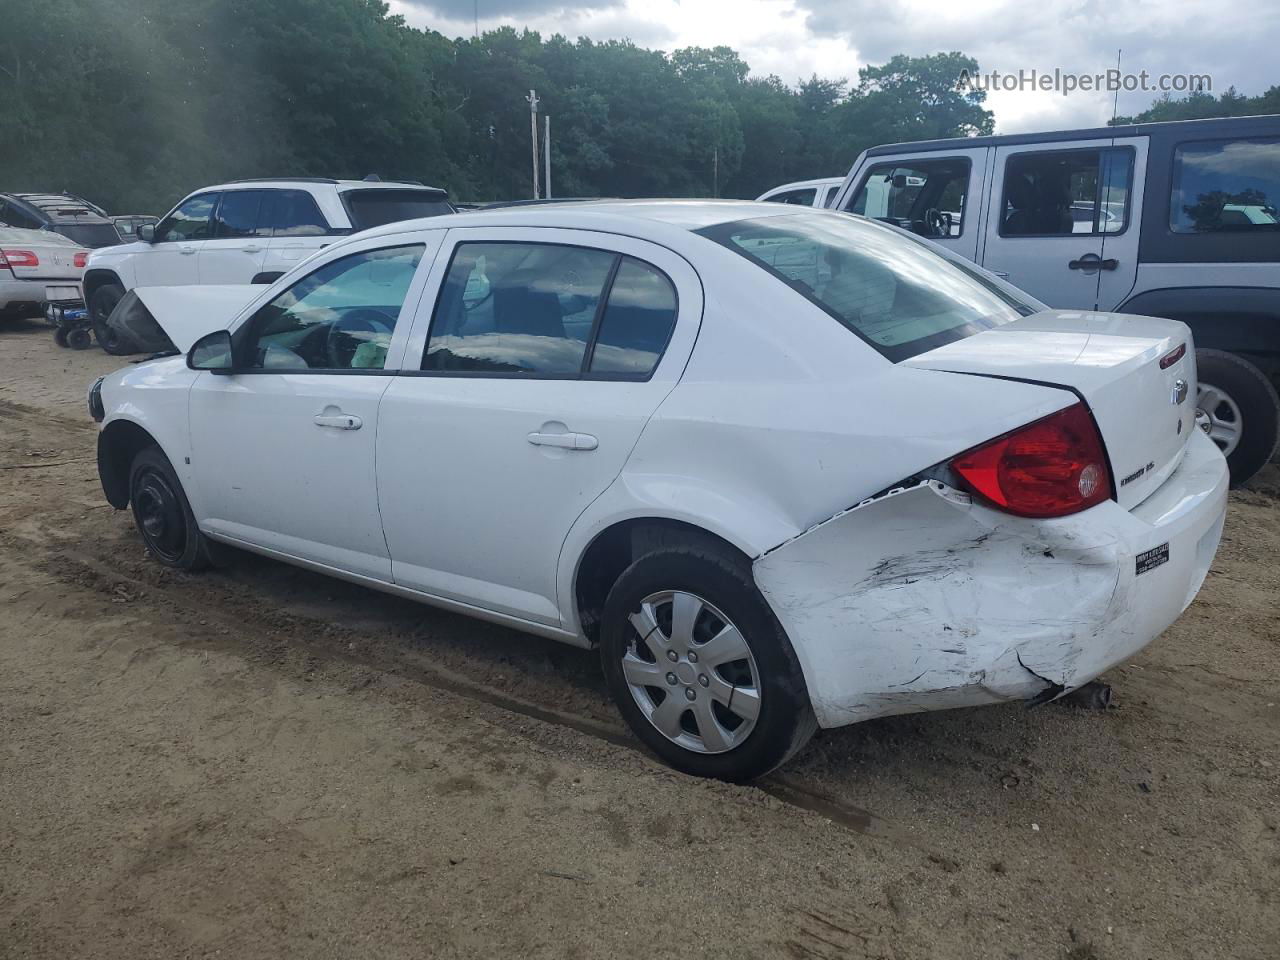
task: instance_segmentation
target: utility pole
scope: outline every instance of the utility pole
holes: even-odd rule
[[[533,184],[533,199],[539,199],[539,172],[538,139],[537,108],[539,102],[535,90],[531,89],[526,99],[529,103],[531,114],[531,140]]]
[[[713,198],[718,198],[718,146],[713,149]]]
[[[474,0],[474,6],[473,10],[474,16],[474,26],[475,38],[478,39],[478,0]]]
[[[544,168],[545,172],[544,181],[544,196],[548,199],[552,198],[551,179],[550,119],[550,115],[544,115],[544,135],[543,139],[544,153]]]

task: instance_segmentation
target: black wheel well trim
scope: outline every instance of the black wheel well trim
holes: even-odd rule
[[[97,447],[98,471],[104,494],[109,504],[119,510],[127,509],[130,499],[130,470],[137,453],[149,445],[164,450],[151,433],[134,421],[126,419],[117,419],[106,424],[98,434]]]
[[[103,268],[98,268],[86,272],[82,280],[82,287],[86,306],[90,299],[99,288],[111,283],[116,283],[123,288],[124,284],[117,273],[113,269]]]
[[[579,556],[573,578],[573,600],[580,630],[593,646],[598,642],[599,617],[610,589],[627,567],[645,553],[657,547],[701,541],[724,549],[741,559],[745,567],[750,568],[752,558],[735,544],[705,527],[682,520],[657,516],[641,516],[617,521],[598,532]]]

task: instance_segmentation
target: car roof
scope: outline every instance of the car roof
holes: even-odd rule
[[[992,146],[1002,146],[1047,143],[1062,141],[1104,139],[1143,136],[1168,132],[1180,135],[1209,137],[1272,134],[1280,133],[1280,115],[1258,115],[1245,117],[1215,118],[1122,125],[1061,131],[969,137],[886,144],[873,147],[866,151],[867,157],[908,152],[926,152]]]
[[[844,179],[843,175],[834,177],[819,178],[792,182],[779,185],[769,189],[765,193],[773,193],[784,190],[793,189],[799,189],[811,187],[819,187],[828,185],[841,184]]]
[[[634,199],[630,200],[599,200],[475,210],[435,217],[389,223],[354,234],[352,240],[393,235],[419,230],[472,227],[548,227],[591,230],[643,237],[651,233],[655,238],[685,234],[719,223],[792,215],[835,216],[831,212],[809,207],[757,201],[690,199]]]
[[[193,194],[216,190],[253,188],[251,186],[264,186],[304,188],[311,185],[321,184],[335,186],[340,193],[355,189],[368,189],[373,190],[384,189],[426,191],[431,191],[447,198],[447,190],[414,181],[360,180],[302,177],[286,178],[247,178],[206,186],[190,192]]]

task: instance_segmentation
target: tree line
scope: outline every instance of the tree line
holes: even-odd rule
[[[0,190],[67,190],[95,200],[114,212],[163,212],[184,193],[209,183],[254,176],[402,177],[444,187],[458,200],[526,199],[532,192],[528,90],[536,87],[543,112],[552,116],[552,169],[558,196],[754,196],[783,181],[844,174],[862,148],[880,143],[991,133],[994,122],[982,92],[960,93],[955,84],[962,71],[978,72],[977,62],[959,52],[894,57],[887,63],[860,69],[855,79],[814,77],[795,83],[752,73],[730,47],[652,51],[621,40],[597,42],[505,28],[452,40],[435,31],[412,28],[377,0],[0,0]],[[1132,121],[1280,110],[1280,88],[1260,96],[1194,94],[1183,100],[1162,99]]]
[[[95,200],[114,212],[162,212],[184,193],[208,183],[258,175],[408,178],[444,187],[461,200],[519,199],[532,195],[528,89],[537,88],[541,110],[552,117],[552,185],[559,196],[754,196],[783,181],[844,174],[859,151],[871,143],[991,132],[993,115],[982,106],[984,93],[957,93],[954,78],[977,63],[957,52],[893,60],[861,70],[854,82],[816,77],[791,85],[775,76],[755,77],[737,53],[726,47],[682,49],[670,54],[619,41],[592,42],[505,28],[458,40],[409,26],[380,0],[42,0],[38,4],[6,1],[0,33],[0,190],[67,190]]]

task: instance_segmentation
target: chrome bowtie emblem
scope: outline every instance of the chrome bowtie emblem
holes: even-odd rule
[[[1174,384],[1171,397],[1171,403],[1175,405],[1183,403],[1187,398],[1189,391],[1188,383],[1183,379],[1177,379]]]

